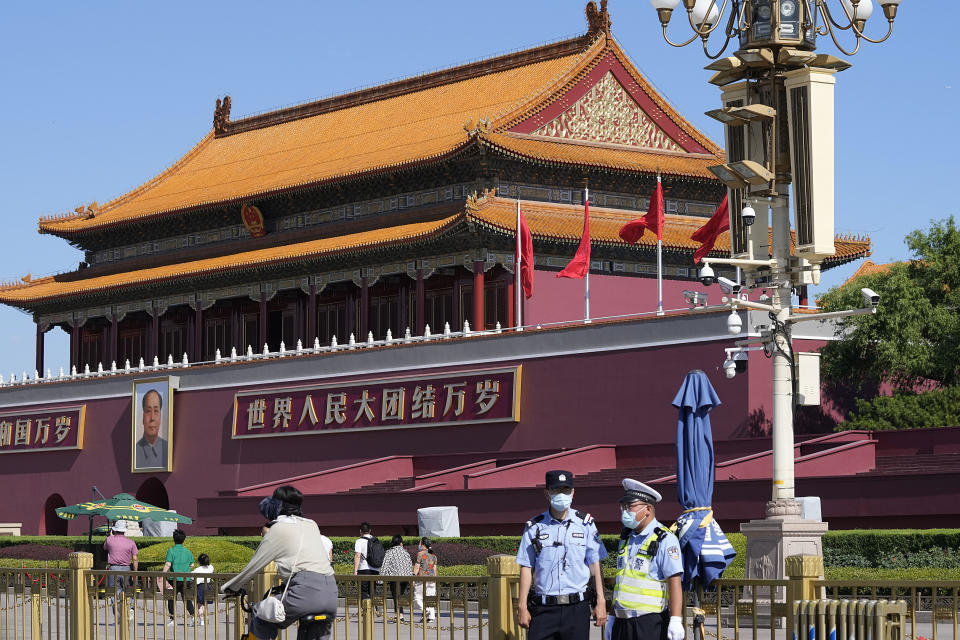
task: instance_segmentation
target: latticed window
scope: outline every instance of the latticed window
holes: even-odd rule
[[[161,322],[160,333],[160,347],[158,356],[161,361],[166,361],[171,355],[175,361],[179,361],[182,357],[186,350],[186,330],[185,323],[179,322]]]
[[[229,318],[210,318],[205,320],[204,360],[211,361],[215,359],[217,349],[221,351],[221,356],[229,356],[231,347],[231,327]]]

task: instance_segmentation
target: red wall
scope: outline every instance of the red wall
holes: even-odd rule
[[[647,443],[671,443],[675,439],[676,413],[670,403],[689,369],[704,368],[724,402],[711,415],[716,440],[731,438],[748,409],[746,376],[727,381],[718,369],[723,353],[717,343],[697,343],[628,351],[622,350],[523,361],[521,419],[518,424],[490,424],[352,433],[346,431],[317,435],[239,440],[230,439],[234,388],[176,392],[173,473],[155,474],[165,485],[171,508],[191,516],[196,514],[196,500],[230,490],[391,455],[449,456],[449,467],[491,457],[483,454],[505,452],[507,459],[524,459],[547,452],[598,444],[639,445]],[[134,494],[151,475],[130,473],[131,427],[129,397],[88,401],[83,451],[4,455],[0,472],[6,494],[0,506],[0,521],[24,522],[24,534],[36,533],[43,516],[43,506],[50,494],[59,493],[69,505],[89,499],[92,484],[109,496],[122,491]],[[70,534],[82,534],[88,523],[73,520],[69,525]],[[414,475],[437,470],[435,458],[428,469],[414,468]]]

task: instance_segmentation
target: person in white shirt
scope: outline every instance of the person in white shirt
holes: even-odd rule
[[[320,534],[320,541],[323,547],[327,552],[329,561],[333,564],[333,543],[326,535]]]
[[[318,632],[309,640],[324,640],[330,637],[333,625],[328,622],[335,619],[337,608],[337,588],[329,555],[325,550],[317,523],[301,516],[302,493],[294,487],[286,484],[276,489],[271,497],[260,502],[260,512],[268,521],[269,527],[248,565],[236,576],[219,588],[222,593],[235,593],[272,561],[276,564],[277,572],[286,582],[288,587],[282,599],[286,615],[284,623],[272,623],[252,614],[249,626],[250,633],[259,640],[274,640],[280,631],[308,614],[327,614],[328,624],[310,625]]]
[[[196,618],[198,626],[204,626],[205,620],[206,586],[209,581],[209,578],[201,578],[196,578],[197,590],[197,597]],[[210,562],[209,556],[205,553],[201,553],[197,559],[198,566],[190,573],[197,574],[208,574],[214,572],[214,568]]]

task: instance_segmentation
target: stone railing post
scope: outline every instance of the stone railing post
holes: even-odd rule
[[[496,555],[487,558],[488,582],[489,622],[489,634],[490,640],[514,640],[519,637],[519,633],[513,603],[518,587],[516,583],[512,583],[511,579],[518,578],[521,570],[514,557],[509,555]]]
[[[90,640],[90,619],[91,615],[89,598],[87,586],[88,572],[93,568],[93,554],[85,552],[74,552],[69,555],[69,564],[70,574],[68,600],[71,604],[69,618],[70,634],[71,640]]]
[[[809,555],[795,555],[785,558],[785,573],[788,580],[786,604],[787,604],[787,612],[788,634],[792,632],[794,625],[794,613],[795,603],[802,600],[812,600],[819,599],[821,595],[814,586],[815,581],[822,578],[824,574],[823,556]]]

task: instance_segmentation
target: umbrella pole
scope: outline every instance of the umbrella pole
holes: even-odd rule
[[[693,615],[692,620],[693,640],[704,640],[704,628],[705,616],[701,604],[702,586],[699,578],[694,578],[691,589],[693,604]]]

